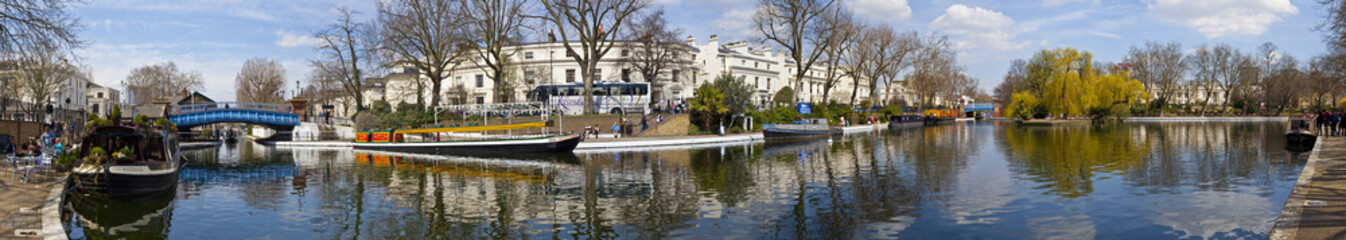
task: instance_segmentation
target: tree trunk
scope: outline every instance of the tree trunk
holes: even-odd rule
[[[584,95],[584,100],[583,113],[588,114],[596,114],[597,112],[594,106],[593,91],[594,83],[591,76],[594,63],[591,61],[582,65],[581,67],[581,75],[584,88],[583,97]]]

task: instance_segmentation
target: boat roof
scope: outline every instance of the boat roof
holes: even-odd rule
[[[144,132],[132,127],[128,126],[104,126],[100,127],[97,127],[90,131],[89,136],[120,136],[124,137],[126,136],[143,137],[147,136]]]

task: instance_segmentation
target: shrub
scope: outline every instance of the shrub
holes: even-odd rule
[[[1027,120],[1032,118],[1039,114],[1040,107],[1038,99],[1031,94],[1026,92],[1021,92],[1012,95],[1010,104],[1006,107],[1005,111],[1006,117],[1015,118],[1023,120]]]

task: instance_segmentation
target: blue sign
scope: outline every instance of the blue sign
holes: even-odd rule
[[[811,114],[811,104],[809,103],[797,103],[797,109],[800,114]]]

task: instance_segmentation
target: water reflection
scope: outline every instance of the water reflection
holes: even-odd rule
[[[942,239],[951,238],[1099,238],[1264,237],[1291,187],[1303,159],[1283,152],[1277,124],[1144,124],[1092,127],[1028,128],[999,123],[980,123],[852,134],[841,138],[785,143],[751,143],[687,149],[647,149],[625,152],[590,152],[573,155],[520,158],[444,156],[324,149],[278,148],[248,143],[189,151],[192,160],[173,199],[171,218],[159,238],[416,238],[420,239],[619,238],[803,239],[892,238]],[[95,226],[88,219],[72,221],[78,236],[143,237]],[[106,215],[99,211],[78,217]]]

